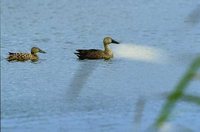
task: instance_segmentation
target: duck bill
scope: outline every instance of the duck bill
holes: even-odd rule
[[[120,44],[120,43],[112,39],[112,43],[119,44]]]
[[[40,49],[40,51],[38,52],[42,53],[46,53],[46,52]]]

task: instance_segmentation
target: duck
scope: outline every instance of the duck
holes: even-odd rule
[[[120,44],[120,43],[110,37],[106,37],[103,39],[104,49],[105,50],[95,49],[79,49],[75,50],[78,51],[74,53],[80,60],[89,59],[103,59],[108,60],[112,58],[113,58],[113,53],[111,49],[109,48],[109,44],[113,43],[114,44]]]
[[[31,49],[31,53],[15,53],[9,52],[9,57],[8,55],[7,59],[9,62],[12,61],[26,61],[31,60],[33,62],[38,61],[39,58],[37,54],[38,52],[41,53],[46,53],[46,52],[37,47],[32,47]]]

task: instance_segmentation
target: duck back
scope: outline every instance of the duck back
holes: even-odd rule
[[[80,49],[76,50],[77,52],[78,53],[74,53],[80,58],[78,59],[103,59],[104,57],[104,51],[97,49],[91,49],[85,50]]]
[[[34,58],[32,54],[28,53],[15,53],[9,52],[9,55],[7,59],[9,61],[23,61],[32,60]]]

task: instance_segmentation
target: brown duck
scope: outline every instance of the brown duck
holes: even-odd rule
[[[33,61],[33,62],[38,60],[39,58],[37,54],[38,52],[42,53],[46,53],[46,52],[37,47],[32,47],[31,52],[32,53],[13,53],[9,52],[9,56],[7,58],[8,61],[26,61],[30,60]]]
[[[107,60],[111,58],[113,58],[113,53],[111,49],[109,48],[109,44],[113,43],[118,44],[120,43],[114,40],[110,37],[105,37],[103,41],[104,46],[104,50],[94,49],[89,49],[87,50],[83,49],[79,49],[75,50],[78,52],[74,53],[79,57],[79,59],[83,60],[84,59],[103,59]]]

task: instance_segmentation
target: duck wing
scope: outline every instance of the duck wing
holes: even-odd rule
[[[89,50],[81,49],[77,49],[76,51],[78,52],[74,53],[75,54],[80,58],[78,59],[102,59],[102,56],[104,52],[102,50],[96,49],[87,49]]]

